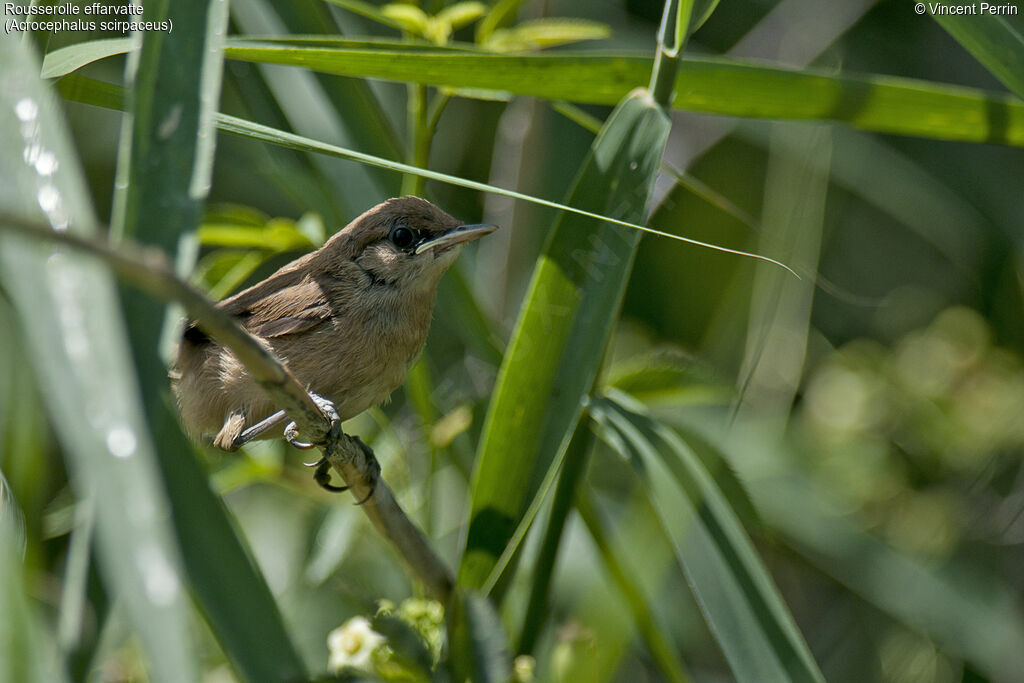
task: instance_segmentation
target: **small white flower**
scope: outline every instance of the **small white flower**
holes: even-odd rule
[[[372,655],[375,649],[386,642],[385,637],[373,630],[369,621],[361,615],[350,619],[341,626],[330,632],[327,639],[329,651],[329,666],[331,670],[336,672],[347,667],[353,668],[372,673]]]

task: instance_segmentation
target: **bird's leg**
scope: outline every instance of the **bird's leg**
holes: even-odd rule
[[[292,421],[287,424],[284,430],[284,438],[294,447],[305,450],[321,445],[327,445],[326,453],[315,462],[303,463],[308,467],[315,467],[314,479],[320,487],[332,492],[342,492],[348,490],[349,486],[337,486],[330,483],[331,478],[329,453],[336,453],[343,440],[348,440],[346,445],[350,447],[354,446],[360,449],[366,461],[369,471],[368,475],[370,492],[355,505],[361,505],[372,497],[381,473],[381,468],[372,450],[356,436],[348,436],[341,431],[341,421],[332,402],[310,391],[310,396],[320,409],[322,413],[330,418],[332,425],[325,444],[317,444],[298,441],[299,431],[296,423]]]
[[[284,420],[286,416],[285,411],[281,410],[268,417],[243,431],[231,441],[229,449],[224,450],[236,450],[241,446],[247,443]]]
[[[348,486],[337,486],[330,483],[330,464],[327,456],[322,456],[318,461],[303,464],[308,467],[315,467],[314,479],[321,488],[333,492],[342,492],[348,490]],[[299,441],[299,432],[296,422],[290,421],[284,429],[284,439],[294,447],[303,450],[313,449],[317,444]],[[332,422],[336,422],[340,432],[340,421],[332,403],[326,399],[310,391],[310,396],[324,414],[332,417]]]

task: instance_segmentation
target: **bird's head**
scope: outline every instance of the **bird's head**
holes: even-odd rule
[[[496,226],[480,224],[468,225],[462,223],[424,199],[412,195],[388,200],[373,207],[354,220],[328,241],[321,250],[323,257],[332,260],[344,259],[352,262],[366,274],[373,284],[393,286],[408,286],[414,283],[433,287],[457,256],[460,246],[496,230]]]

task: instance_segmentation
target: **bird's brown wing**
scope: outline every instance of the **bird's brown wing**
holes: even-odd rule
[[[300,332],[311,329],[329,317],[331,312],[320,286],[303,274],[303,270],[314,256],[315,252],[306,255],[285,266],[263,281],[220,302],[218,306],[238,318],[249,331],[260,336],[272,338]],[[189,321],[183,335],[184,341],[194,346],[200,346],[210,342],[210,338],[193,321]]]
[[[231,311],[241,318],[245,327],[254,334],[266,338],[273,338],[302,332],[312,329],[330,317],[332,311],[319,284],[309,280],[304,280],[296,284],[274,291],[252,302],[242,311]]]

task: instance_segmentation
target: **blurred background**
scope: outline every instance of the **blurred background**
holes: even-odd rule
[[[831,681],[1020,681],[1024,634],[1024,361],[1024,153],[1019,147],[871,133],[840,123],[743,119],[675,111],[665,164],[655,188],[649,225],[696,239],[773,256],[793,267],[802,279],[748,259],[646,235],[640,246],[596,393],[620,399],[686,437],[747,532],[824,676]],[[373,203],[412,188],[463,220],[499,223],[503,230],[466,250],[443,284],[423,362],[393,400],[346,425],[374,447],[389,485],[453,567],[464,543],[474,459],[498,369],[555,210],[430,180],[420,189],[396,173],[220,134],[203,223],[183,251],[194,283],[219,299],[314,247]],[[569,513],[541,619],[523,664],[540,681],[731,680],[737,676],[707,625],[651,504],[614,439],[596,440],[584,476],[588,509]],[[225,61],[220,111],[387,158],[427,161],[429,168],[556,201],[564,199],[595,135],[585,123],[606,118],[612,108],[589,104],[567,109],[542,99],[449,93],[424,88],[425,106],[438,117],[428,154],[409,155],[408,115],[417,87],[229,59]],[[309,672],[328,671],[328,633],[354,616],[376,614],[380,602],[423,597],[395,555],[347,498],[317,490],[297,451],[275,441],[229,455],[201,447],[198,456],[276,600],[291,638]],[[64,624],[68,576],[83,576],[79,646],[65,661],[72,679],[148,680],[152,675],[125,611],[98,573],[95,549],[84,572],[69,573],[83,509],[23,334],[22,311],[0,290],[0,466],[6,510],[18,510],[24,525],[26,590],[44,625]],[[721,55],[838,73],[908,77],[1005,93],[1007,88],[932,19],[901,0],[723,0],[687,44],[687,55]],[[520,4],[513,26],[546,16],[586,19],[548,51],[651,55],[663,4],[655,0],[534,0]],[[232,0],[231,35],[328,34],[398,38],[401,32],[339,3]],[[60,101],[99,221],[112,223],[121,113],[64,99]],[[500,614],[513,635],[527,612],[543,523],[528,538]],[[239,679],[199,610],[188,611],[204,681]],[[96,80],[122,84],[126,59],[114,55],[79,71]],[[104,35],[68,32],[33,36],[41,53]],[[456,29],[450,40],[473,43],[476,21]],[[445,1],[422,0],[428,16],[443,10]],[[647,625],[637,617],[636,594],[647,607]],[[1020,36],[1020,15],[1004,18]]]

